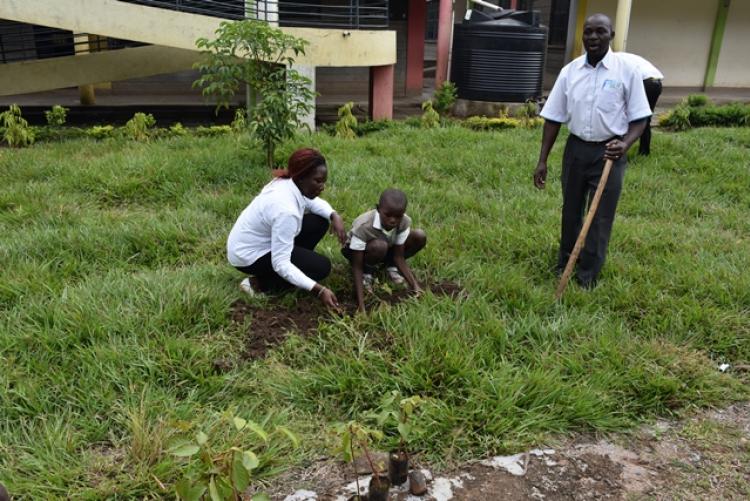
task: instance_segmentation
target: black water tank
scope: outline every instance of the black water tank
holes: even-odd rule
[[[537,21],[538,17],[535,13],[516,12],[499,19],[473,19],[454,26],[453,45],[451,67],[451,80],[456,84],[459,98],[471,100],[499,102],[520,102],[541,97],[547,38],[547,27],[528,23]]]

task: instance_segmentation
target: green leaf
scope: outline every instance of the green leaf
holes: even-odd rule
[[[277,426],[276,429],[286,435],[292,443],[295,448],[298,448],[300,445],[300,441],[299,437],[286,427],[282,426]]]
[[[242,459],[235,455],[232,465],[232,482],[235,488],[236,489],[241,492],[248,488],[250,481],[250,477],[249,470],[244,467],[244,454]]]
[[[256,454],[251,451],[247,450],[242,453],[242,464],[249,474],[253,470],[259,466],[259,460],[256,455]]]
[[[200,431],[196,434],[196,441],[198,445],[202,445],[206,444],[208,440],[208,437],[204,432]]]
[[[197,483],[193,486],[189,479],[183,479],[177,483],[175,487],[178,498],[184,501],[199,501],[205,493],[208,487],[203,483]]]
[[[251,501],[271,501],[269,496],[267,494],[263,493],[258,493],[260,494],[255,494],[251,499]]]
[[[247,421],[247,427],[257,435],[265,442],[269,441],[268,440],[268,434],[264,431],[262,427],[253,421]]]
[[[187,444],[174,448],[169,451],[173,455],[179,457],[190,457],[194,455],[200,451],[200,446],[193,444]]]
[[[244,419],[240,417],[234,417],[233,420],[235,427],[238,431],[240,431],[245,428],[246,424],[247,426],[247,421]]]
[[[222,497],[220,495],[216,485],[215,479],[216,478],[212,476],[209,483],[209,494],[212,501],[223,501]]]
[[[404,440],[407,440],[411,431],[411,427],[407,424],[402,422],[398,424],[397,428],[399,433]]]

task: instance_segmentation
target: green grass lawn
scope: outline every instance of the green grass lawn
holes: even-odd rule
[[[531,182],[541,131],[480,133],[458,128],[423,131],[402,126],[348,142],[319,134],[283,146],[279,159],[303,144],[320,148],[329,160],[329,185],[324,195],[348,222],[374,204],[381,189],[396,185],[410,196],[409,215],[428,232],[428,248],[411,263],[421,281],[457,281],[468,293],[462,300],[430,295],[370,314],[324,323],[317,338],[292,337],[265,360],[243,363],[227,374],[215,374],[212,362],[218,357],[239,357],[248,327],[230,322],[229,305],[242,296],[236,285],[241,277],[225,260],[225,239],[236,217],[268,178],[261,152],[232,137],[171,139],[151,143],[79,140],[0,151],[0,481],[28,499],[166,496],[181,472],[181,462],[166,453],[167,443],[184,428],[203,429],[226,409],[267,424],[285,424],[303,437],[303,449],[279,448],[262,456],[265,474],[328,452],[330,424],[360,416],[391,390],[429,398],[416,447],[427,461],[452,461],[526,447],[558,432],[623,429],[651,416],[747,397],[746,385],[730,373],[718,373],[718,362],[747,363],[750,358],[750,129],[701,129],[679,134],[655,133],[652,157],[631,161],[600,286],[590,293],[571,285],[560,305],[552,300],[561,200],[559,178],[562,138],[554,149],[547,191],[536,191]],[[349,274],[332,236],[320,248],[335,262],[330,284],[340,291]]]

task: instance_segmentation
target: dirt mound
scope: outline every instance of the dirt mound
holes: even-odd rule
[[[253,305],[241,300],[235,301],[231,306],[230,314],[233,322],[243,324],[250,318],[246,347],[241,356],[245,359],[256,359],[264,357],[268,350],[282,343],[290,332],[295,332],[301,335],[308,335],[316,332],[321,322],[326,322],[335,314],[326,309],[315,297],[300,297],[292,307],[283,303],[280,298],[272,298],[265,305]],[[380,289],[374,294],[368,294],[365,301],[368,311],[383,303],[394,305],[413,296],[408,290],[400,289],[390,293]],[[452,282],[442,282],[431,285],[430,289],[434,295],[457,297],[463,293],[463,288]],[[350,299],[340,302],[342,316],[352,316],[356,311],[356,303]],[[339,297],[351,298],[352,294],[348,291]],[[214,364],[220,369],[223,364]]]

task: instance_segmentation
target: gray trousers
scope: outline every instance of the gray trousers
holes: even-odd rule
[[[599,143],[586,142],[571,134],[567,141],[564,153],[561,180],[563,195],[561,234],[558,264],[558,269],[563,270],[572,251],[583,223],[584,217],[595,192],[602,173],[604,162],[605,142]],[[583,285],[594,285],[605,260],[616,209],[622,187],[624,175],[628,159],[624,157],[614,162],[596,213],[577,263],[577,281]]]

